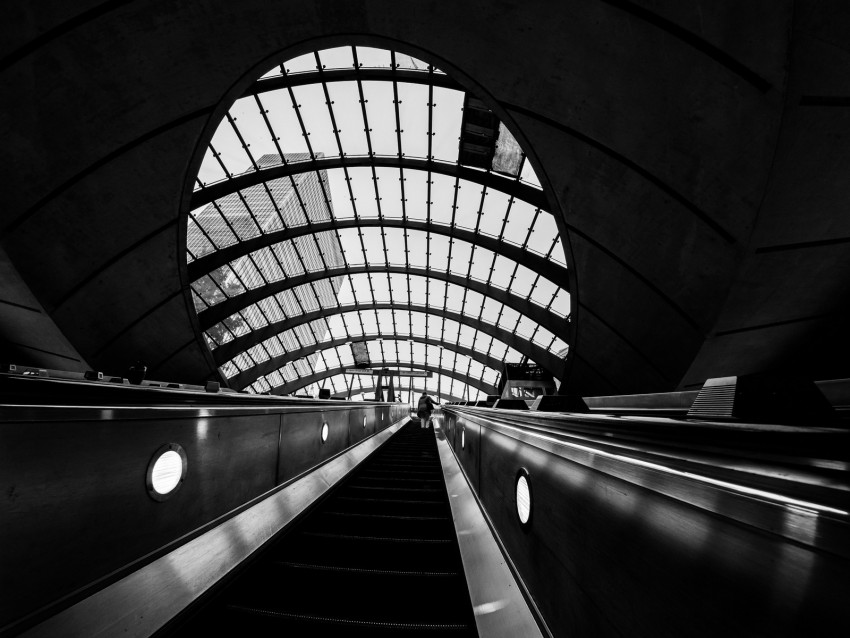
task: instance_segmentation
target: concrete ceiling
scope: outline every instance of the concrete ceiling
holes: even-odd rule
[[[189,198],[195,152],[234,97],[272,61],[315,46],[371,43],[404,49],[436,64],[488,101],[526,148],[570,239],[574,334],[569,388],[586,395],[696,388],[705,378],[769,369],[791,370],[817,379],[849,376],[850,202],[850,62],[850,8],[840,1],[759,0],[745,3],[668,0],[592,0],[459,3],[362,0],[355,2],[237,2],[168,3],[139,1],[21,3],[9,9],[0,40],[0,159],[4,173],[0,233],[4,279],[0,292],[0,334],[4,359],[64,369],[94,368],[118,375],[138,358],[148,362],[153,378],[194,382],[216,372],[186,292],[185,243],[179,217]]]

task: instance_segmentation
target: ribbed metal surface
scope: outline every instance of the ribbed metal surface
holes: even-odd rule
[[[706,384],[700,391],[688,413],[688,417],[707,418],[732,418],[737,385],[734,381],[728,384],[714,385]]]
[[[433,432],[414,421],[401,430],[310,515],[268,549],[243,573],[180,627],[175,627],[168,636],[240,635],[261,636],[303,635],[322,636],[477,636]]]

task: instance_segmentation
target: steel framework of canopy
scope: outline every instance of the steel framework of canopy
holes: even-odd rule
[[[502,362],[535,361],[559,379],[563,375],[570,307],[566,263],[555,220],[545,209],[545,196],[523,153],[513,174],[462,165],[458,148],[465,95],[461,87],[438,69],[396,52],[360,47],[340,47],[291,59],[260,78],[230,109],[207,147],[193,194],[187,234],[188,271],[200,325],[217,365],[235,388],[280,394],[329,387],[333,396],[368,392],[370,380],[345,379],[341,371],[354,363],[349,344],[364,341],[372,363],[441,372],[415,389],[471,401],[497,387]],[[517,145],[503,126],[499,139]]]

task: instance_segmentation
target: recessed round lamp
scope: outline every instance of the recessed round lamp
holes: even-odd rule
[[[327,422],[323,422],[321,430],[321,439],[322,443],[326,442],[328,438],[329,432],[329,426]]]
[[[515,488],[517,515],[521,525],[527,528],[530,524],[532,512],[532,497],[528,471],[521,468],[517,475]]]
[[[364,415],[363,422],[363,427],[365,430],[367,423],[367,419]]]
[[[170,443],[161,447],[154,453],[148,465],[146,475],[146,485],[149,496],[157,501],[164,501],[177,491],[184,481],[187,473],[188,466],[186,453],[180,444]]]
[[[464,448],[465,448],[465,428],[462,428],[461,431],[461,447]]]

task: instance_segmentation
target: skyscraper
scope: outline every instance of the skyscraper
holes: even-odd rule
[[[191,217],[187,229],[187,250],[190,261],[231,245],[257,236],[307,224],[331,220],[333,212],[327,174],[324,169],[280,178],[248,188],[213,202]],[[212,274],[193,283],[195,304],[198,310],[268,282],[280,280],[290,276],[338,267],[345,264],[338,238],[333,231],[285,240],[237,259]],[[286,291],[274,297],[287,318],[335,304],[343,277],[338,276],[309,283],[309,291],[299,290]],[[208,342],[212,348],[237,336],[245,318],[235,317],[206,331]],[[326,328],[323,322],[314,322],[295,327],[293,348],[308,345],[324,339]],[[257,161],[260,170],[284,163],[309,161],[307,154],[266,154]],[[307,373],[318,355],[314,353],[299,363],[299,374]]]

